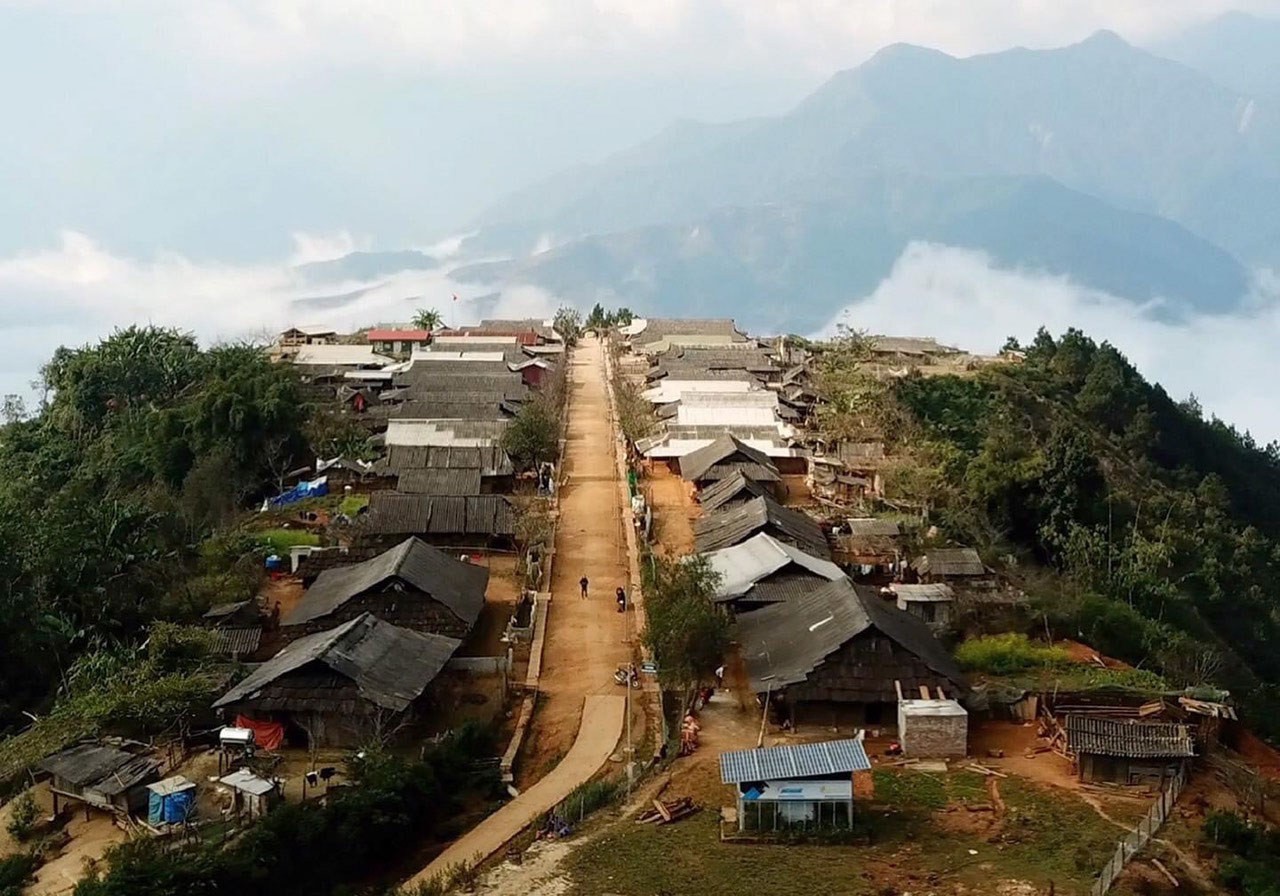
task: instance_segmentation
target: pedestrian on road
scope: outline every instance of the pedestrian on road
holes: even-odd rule
[[[588,588],[589,582],[587,576],[584,575],[579,582],[582,598],[586,599],[588,595]]]
[[[714,673],[716,682],[716,689],[723,688],[724,666],[720,664],[716,669]]]
[[[615,591],[617,605],[619,614],[625,612],[626,608],[626,594],[623,588],[620,585]]]

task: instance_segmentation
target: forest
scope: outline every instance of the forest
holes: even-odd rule
[[[1176,402],[1161,387],[1148,383],[1117,349],[1072,329],[1057,339],[1042,330],[1028,346],[1010,339],[1005,352],[1018,362],[985,366],[964,375],[912,375],[887,381],[864,374],[865,338],[847,332],[822,356],[820,382],[833,399],[824,409],[826,427],[852,435],[873,430],[883,434],[900,460],[887,479],[889,497],[914,503],[950,537],[978,548],[1024,586],[1038,611],[1040,634],[1046,626],[1138,666],[1159,672],[1178,686],[1212,685],[1230,689],[1256,725],[1278,735],[1274,721],[1280,708],[1280,515],[1280,445],[1264,446],[1215,418],[1206,418],[1194,399]]]
[[[234,528],[243,509],[277,487],[285,472],[307,462],[311,416],[293,368],[271,363],[262,348],[236,344],[201,348],[191,336],[169,329],[135,327],[119,331],[95,345],[59,349],[41,372],[44,400],[32,414],[10,400],[0,440],[0,562],[5,572],[0,592],[0,734],[11,733],[49,710],[60,692],[65,700],[103,683],[103,675],[78,673],[104,665],[117,669],[156,621],[189,621],[211,605],[253,595],[261,572],[261,547]]]

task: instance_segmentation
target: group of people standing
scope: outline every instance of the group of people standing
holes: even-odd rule
[[[627,603],[626,591],[620,586],[615,589],[615,598],[618,612],[622,613],[626,611]],[[579,582],[581,595],[582,600],[588,598],[589,581],[588,577],[584,574]]]

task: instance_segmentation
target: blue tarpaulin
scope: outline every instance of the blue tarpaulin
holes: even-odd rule
[[[148,786],[149,793],[148,810],[148,823],[155,827],[161,824],[180,824],[188,820],[195,813],[195,797],[196,785],[182,776],[175,776]]]
[[[274,508],[279,508],[311,498],[323,496],[328,494],[327,477],[320,477],[314,480],[300,483],[292,488],[269,500],[269,507]]]

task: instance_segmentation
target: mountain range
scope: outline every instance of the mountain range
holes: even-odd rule
[[[1047,50],[1018,49],[964,58],[906,44],[887,47],[858,68],[840,72],[784,115],[718,124],[679,122],[650,140],[593,165],[578,167],[507,197],[470,224],[463,256],[506,259],[456,267],[452,278],[488,287],[534,284],[576,304],[618,303],[655,313],[734,314],[752,327],[814,327],[875,287],[913,240],[982,250],[1001,266],[1052,274],[1150,306],[1166,317],[1233,309],[1245,298],[1255,268],[1280,268],[1280,97],[1264,89],[1280,44],[1280,24],[1229,16],[1155,48],[1180,61],[1132,45],[1105,30],[1076,45]],[[1223,40],[1238,49],[1233,57],[1217,48]]]

